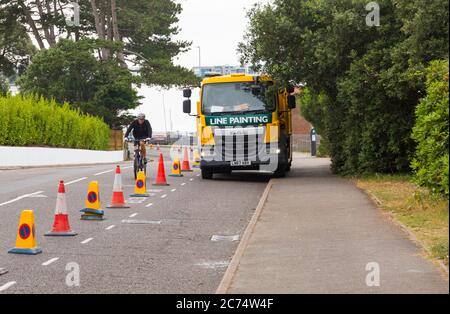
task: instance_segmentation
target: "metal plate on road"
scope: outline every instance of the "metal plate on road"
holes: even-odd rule
[[[251,165],[251,161],[237,160],[239,161],[231,161],[230,164],[232,166],[249,166]]]
[[[121,221],[121,223],[130,224],[153,224],[160,225],[161,223],[161,221],[143,220],[133,220],[125,219]]]
[[[211,241],[238,241],[239,239],[239,235],[214,235],[211,237]]]

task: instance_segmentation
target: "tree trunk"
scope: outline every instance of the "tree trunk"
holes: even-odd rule
[[[32,17],[28,8],[25,4],[23,0],[18,0],[18,3],[22,9],[25,15],[27,22],[30,27],[35,38],[38,44],[40,49],[45,49],[45,46],[40,34]]]
[[[119,33],[117,15],[116,0],[111,0],[111,20],[113,36],[115,41],[120,42],[121,42],[120,34]],[[124,56],[122,48],[121,47],[117,53],[117,56],[119,60],[122,67],[126,68],[127,66],[125,62]]]

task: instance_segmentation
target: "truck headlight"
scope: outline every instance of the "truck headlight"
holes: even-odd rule
[[[266,152],[267,150],[267,153],[272,155],[275,154],[279,154],[281,153],[281,149],[277,147],[272,147],[268,146]]]

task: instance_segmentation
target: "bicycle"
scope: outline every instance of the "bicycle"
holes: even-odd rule
[[[137,173],[140,171],[144,171],[145,175],[146,173],[146,169],[147,163],[145,160],[144,147],[145,149],[144,145],[147,144],[150,142],[150,139],[142,139],[138,140],[134,139],[129,139],[129,138],[125,140],[127,141],[125,142],[134,142],[134,162],[133,166],[134,170],[134,178],[136,181],[137,177]],[[140,145],[140,141],[144,141],[143,145]]]

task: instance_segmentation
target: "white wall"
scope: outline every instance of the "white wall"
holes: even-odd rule
[[[58,165],[81,164],[110,163],[123,161],[124,154],[123,151],[98,151],[74,149],[51,148],[31,147],[18,147],[0,146],[0,168],[5,167],[49,166]]]

